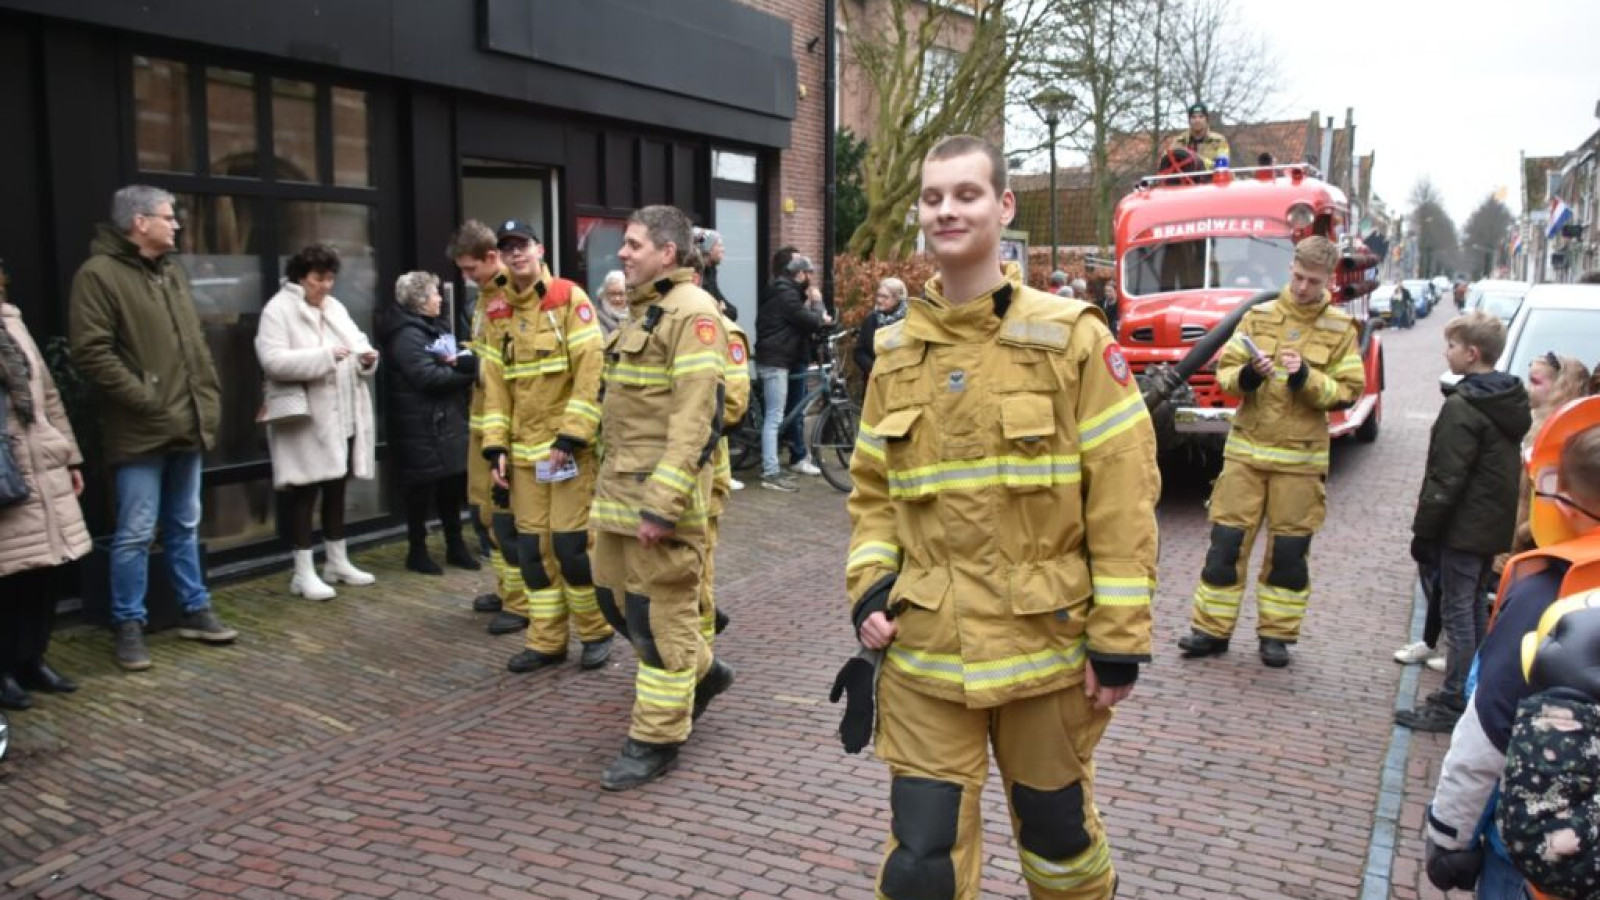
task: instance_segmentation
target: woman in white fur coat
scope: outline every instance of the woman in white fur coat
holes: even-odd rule
[[[371,381],[377,367],[378,353],[331,292],[341,263],[335,250],[325,245],[312,245],[287,260],[284,285],[263,310],[254,346],[267,381],[283,385],[302,385],[306,393],[309,415],[267,424],[275,489],[288,492],[289,535],[294,548],[294,572],[289,591],[309,599],[328,600],[336,595],[329,583],[372,584],[374,577],[349,563],[344,528],[346,480],[351,476],[368,480],[375,476],[375,425]],[[320,579],[313,564],[312,517],[319,493],[326,562]]]

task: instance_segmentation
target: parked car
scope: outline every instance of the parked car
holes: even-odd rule
[[[1434,288],[1435,303],[1443,303],[1450,297],[1452,286],[1452,280],[1448,277],[1441,275],[1432,278],[1431,283]]]
[[[1463,312],[1481,308],[1509,324],[1521,306],[1531,286],[1528,282],[1503,280],[1483,280],[1469,286]]]
[[[1437,300],[1433,284],[1426,279],[1408,279],[1401,282],[1413,299],[1417,318],[1425,318],[1431,311]]]
[[[1524,378],[1533,359],[1548,352],[1574,357],[1592,366],[1600,362],[1600,285],[1562,284],[1539,284],[1529,288],[1508,328],[1506,346],[1495,366],[1496,370]],[[1448,390],[1460,379],[1447,371],[1441,377],[1441,384]]]
[[[1387,284],[1377,287],[1368,298],[1369,310],[1372,315],[1380,318],[1397,328],[1410,328],[1414,323],[1414,313],[1408,293],[1402,290],[1398,284]]]

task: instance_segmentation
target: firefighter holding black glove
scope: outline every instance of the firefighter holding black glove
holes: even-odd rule
[[[1289,665],[1288,645],[1296,642],[1310,596],[1309,544],[1325,518],[1325,480],[1329,453],[1328,410],[1352,405],[1364,390],[1364,370],[1354,318],[1333,306],[1327,287],[1340,253],[1328,239],[1312,235],[1296,244],[1289,283],[1274,302],[1250,309],[1225,347],[1217,368],[1217,384],[1225,393],[1243,398],[1224,448],[1224,465],[1210,502],[1211,543],[1193,600],[1192,632],[1178,641],[1184,658],[1196,658],[1225,653],[1239,614],[1253,541],[1264,519],[1269,541],[1257,590],[1259,650],[1263,664],[1275,668]]]
[[[1153,429],[1129,368],[1097,309],[1028,288],[1017,266],[999,266],[1000,231],[1016,212],[1002,155],[982,138],[962,135],[941,140],[923,162],[919,212],[923,232],[940,268],[903,320],[880,330],[852,467],[851,540],[845,575],[858,640],[870,652],[849,661],[837,680],[834,695],[851,694],[841,733],[848,751],[863,744],[875,718],[877,752],[890,765],[892,825],[876,896],[890,900],[977,900],[983,849],[980,804],[991,747],[1005,782],[1024,876],[1035,900],[1106,900],[1116,891],[1110,848],[1095,802],[1093,752],[1110,720],[1111,707],[1128,696],[1149,653],[1157,541],[1154,508],[1159,488]]]
[[[490,368],[485,378],[484,456],[493,462],[492,476],[497,487],[509,489],[516,534],[516,553],[527,593],[529,620],[525,648],[509,659],[507,669],[521,674],[555,666],[567,659],[570,623],[582,644],[581,668],[598,669],[609,659],[613,631],[597,606],[588,550],[588,517],[598,465],[593,448],[600,422],[598,401],[602,364],[602,336],[587,295],[571,281],[553,277],[542,262],[543,248],[528,224],[511,219],[498,229],[499,248],[510,269],[509,303],[513,314],[498,351],[504,364]]]

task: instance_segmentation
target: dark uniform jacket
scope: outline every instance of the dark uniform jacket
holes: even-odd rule
[[[444,324],[393,305],[382,316],[377,328],[385,360],[387,399],[386,422],[391,454],[403,484],[421,484],[465,472],[469,438],[467,412],[470,389],[476,379],[478,362],[476,355],[459,356],[454,368],[426,349],[445,332]]]
[[[1412,528],[1415,536],[1473,554],[1491,556],[1510,549],[1516,519],[1521,464],[1520,443],[1532,424],[1528,396],[1520,380],[1503,372],[1466,375],[1445,403],[1433,425],[1424,480]]]
[[[109,224],[102,224],[92,244],[91,255],[74,276],[70,297],[69,330],[75,366],[99,389],[102,436],[108,464],[115,465],[138,457],[173,451],[209,450],[215,443],[221,414],[220,385],[193,301],[187,275],[170,254],[154,261],[141,256],[136,246]]]

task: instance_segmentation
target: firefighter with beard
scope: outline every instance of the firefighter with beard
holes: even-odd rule
[[[1223,351],[1215,373],[1220,390],[1242,398],[1224,449],[1224,466],[1210,500],[1211,543],[1193,600],[1192,632],[1178,641],[1185,659],[1226,653],[1244,592],[1252,543],[1264,520],[1269,541],[1257,590],[1259,653],[1264,664],[1275,669],[1289,665],[1288,645],[1296,642],[1310,596],[1309,544],[1325,518],[1325,481],[1329,454],[1328,411],[1353,404],[1363,393],[1366,371],[1358,349],[1358,326],[1349,314],[1332,306],[1328,286],[1339,257],[1337,247],[1324,237],[1310,235],[1296,244],[1289,283],[1274,302],[1249,310]]]
[[[601,787],[613,791],[632,789],[666,773],[691,731],[692,723],[734,680],[733,669],[715,658],[699,626],[715,453],[724,413],[724,381],[729,352],[723,320],[712,297],[694,285],[687,255],[692,243],[689,218],[669,205],[638,209],[629,219],[619,256],[630,292],[630,318],[607,340],[603,416],[606,450],[590,519],[595,531],[595,573],[599,605],[613,625],[631,641],[638,659],[631,724],[621,754],[601,775]]]
[[[518,558],[528,598],[529,623],[525,648],[509,658],[507,670],[522,673],[553,667],[567,659],[570,623],[582,644],[581,668],[598,669],[610,658],[612,632],[596,604],[589,554],[588,517],[597,467],[594,445],[600,422],[598,399],[602,364],[602,338],[593,307],[580,286],[553,276],[543,264],[543,248],[529,225],[512,219],[498,229],[499,248],[512,276],[507,292],[513,314],[501,338],[502,365],[487,369],[483,452],[497,487],[510,490]]]

